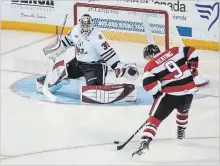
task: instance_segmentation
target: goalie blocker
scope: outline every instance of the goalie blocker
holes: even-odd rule
[[[102,85],[86,86],[82,86],[81,93],[81,102],[83,103],[87,103],[104,104],[113,103],[119,101],[135,102],[137,99],[137,94],[135,88],[136,87],[132,84],[116,84],[114,85]]]

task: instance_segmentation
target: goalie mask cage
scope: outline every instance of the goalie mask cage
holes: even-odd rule
[[[140,54],[142,54],[143,48],[148,44],[156,44],[160,47],[162,51],[171,47],[172,46],[182,46],[183,44],[182,40],[178,32],[173,19],[173,13],[169,8],[165,6],[153,5],[137,3],[119,2],[114,1],[108,2],[101,1],[94,3],[76,3],[74,6],[74,25],[78,24],[79,18],[84,14],[90,14],[93,19],[93,27],[100,28],[102,32],[108,40],[127,43],[144,44],[141,50]],[[142,55],[136,55],[142,57]]]

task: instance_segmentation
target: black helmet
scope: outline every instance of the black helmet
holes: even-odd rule
[[[160,53],[160,50],[158,46],[154,44],[150,44],[148,45],[144,48],[143,53],[144,59],[148,60],[152,58],[157,54]]]

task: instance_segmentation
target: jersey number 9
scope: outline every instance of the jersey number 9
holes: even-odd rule
[[[175,74],[174,77],[175,78],[177,79],[183,76],[183,74],[181,70],[175,62],[171,60],[172,61],[167,61],[169,62],[165,63],[165,67],[169,70],[168,71],[172,73],[173,72],[177,72],[176,76]]]

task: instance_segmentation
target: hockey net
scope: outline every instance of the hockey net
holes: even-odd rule
[[[78,23],[79,18],[84,14],[90,14],[93,19],[93,26],[100,29],[105,36],[110,42],[119,55],[122,61],[128,63],[130,62],[135,63],[141,68],[143,68],[146,62],[143,58],[143,49],[147,44],[151,44],[153,43],[158,45],[162,51],[169,48],[173,46],[183,46],[183,43],[173,19],[173,15],[172,11],[168,8],[155,5],[149,5],[137,3],[113,2],[115,1],[107,2],[101,1],[103,2],[89,3],[76,3],[74,6],[74,26]]]

